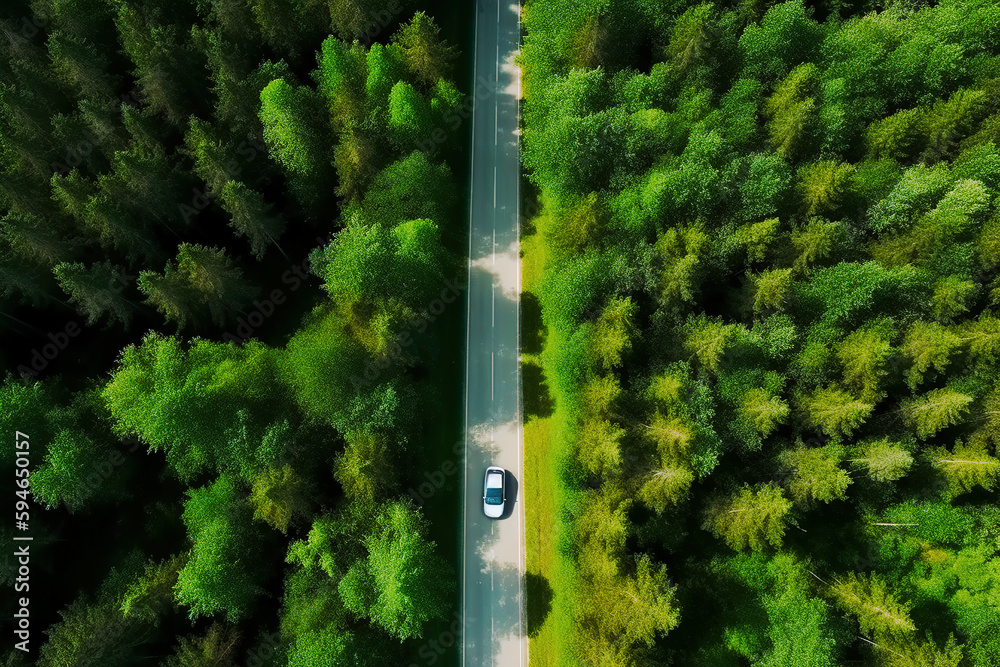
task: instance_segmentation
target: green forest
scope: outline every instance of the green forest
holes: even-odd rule
[[[523,243],[526,333],[526,453],[546,442],[557,496],[549,516],[533,519],[556,538],[528,558],[528,574],[551,587],[551,611],[534,624],[528,599],[532,660],[540,665],[760,667],[994,667],[1000,665],[1000,296],[1000,7],[994,0],[716,0],[529,0],[523,9],[523,160],[529,193]],[[529,403],[529,376],[544,381],[542,396]]]
[[[426,140],[440,127],[453,132],[467,113],[457,46],[416,0],[34,0],[5,3],[0,11],[0,329],[5,376],[0,392],[0,417],[5,439],[23,438],[30,472],[6,497],[31,497],[30,651],[3,646],[3,665],[114,667],[118,665],[308,667],[406,665],[451,623],[457,608],[454,481],[426,504],[446,507],[434,521],[407,494],[459,436],[458,411],[449,409],[461,350],[452,343],[461,308],[440,309],[446,291],[464,283],[464,139],[457,134],[444,146]],[[5,556],[2,587],[13,592],[17,566]],[[15,448],[3,446],[4,479],[14,479]],[[17,595],[3,595],[4,628],[11,627]],[[5,546],[20,534],[10,520],[1,524]]]

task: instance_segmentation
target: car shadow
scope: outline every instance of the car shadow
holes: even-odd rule
[[[504,511],[498,519],[502,520],[510,517],[513,513],[518,495],[518,483],[516,478],[510,471],[505,469],[505,496],[506,500],[504,508]]]

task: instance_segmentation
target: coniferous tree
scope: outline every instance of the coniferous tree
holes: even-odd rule
[[[456,54],[455,49],[440,38],[440,29],[434,22],[432,18],[422,11],[417,11],[410,21],[393,34],[392,41],[401,48],[404,62],[417,81],[427,90],[434,86],[440,79],[448,77]]]
[[[128,328],[136,307],[124,294],[127,283],[125,270],[108,262],[98,262],[89,267],[81,263],[62,263],[52,269],[61,287],[69,296],[69,301],[74,304],[87,315],[87,324],[92,325],[106,317],[109,324],[117,322]]]
[[[783,496],[781,489],[769,483],[756,489],[744,487],[733,496],[709,509],[703,526],[725,541],[733,549],[750,549],[756,551],[764,549],[766,545],[780,548],[786,528],[786,516],[791,509],[793,503]]]

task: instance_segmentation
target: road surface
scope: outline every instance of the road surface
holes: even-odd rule
[[[519,328],[520,263],[518,229],[519,207],[518,106],[520,79],[512,60],[519,47],[519,6],[498,0],[477,0],[475,51],[470,228],[466,394],[462,590],[463,635],[462,640],[462,667],[527,667],[527,640],[524,607],[524,509],[519,484],[522,477],[522,437],[520,403]],[[497,521],[486,518],[482,510],[483,476],[488,465],[499,465],[507,470],[508,497],[505,515]]]

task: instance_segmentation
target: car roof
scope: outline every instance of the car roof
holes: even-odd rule
[[[503,485],[504,472],[500,469],[491,467],[491,468],[487,470],[486,479],[487,488],[499,488]]]

